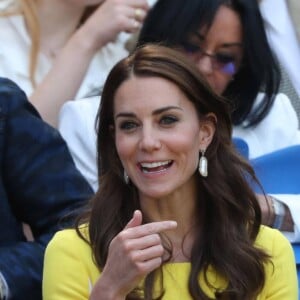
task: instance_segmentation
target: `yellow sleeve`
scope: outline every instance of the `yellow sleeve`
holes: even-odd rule
[[[91,257],[91,253],[89,245],[79,238],[74,230],[64,230],[55,234],[55,235],[48,245],[45,252],[43,276],[43,300],[85,300],[89,299],[89,295],[92,288],[93,281],[95,280],[95,273],[97,273],[97,268],[93,263]]]
[[[283,235],[283,234],[276,230],[272,230],[273,232],[273,238],[271,250],[271,260],[273,264],[269,263],[267,268],[266,289],[266,297],[263,299],[272,300],[298,300],[298,286],[297,281],[296,266],[294,254],[290,243]]]

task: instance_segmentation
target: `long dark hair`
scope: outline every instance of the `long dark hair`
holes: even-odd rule
[[[175,0],[159,0],[156,4],[150,11],[145,21],[140,34],[138,45],[146,43],[162,43],[168,46],[178,46],[184,41],[190,33],[197,31],[205,26],[210,27],[219,8],[222,5],[232,8],[240,17],[243,29],[243,37],[244,55],[241,68],[234,76],[223,95],[232,101],[234,108],[232,114],[232,120],[234,125],[254,126],[260,122],[268,113],[273,104],[275,96],[278,92],[280,81],[280,72],[276,61],[273,56],[267,40],[261,15],[258,7],[257,0],[191,0],[187,1]],[[257,94],[262,90],[266,93],[260,104],[254,106]]]
[[[198,280],[200,271],[204,272],[205,279],[210,265],[222,276],[228,280],[228,285],[225,290],[215,292],[219,299],[236,299],[243,300],[254,299],[264,285],[265,277],[263,264],[267,259],[267,255],[253,245],[258,233],[261,220],[261,212],[255,196],[247,182],[247,178],[256,179],[252,169],[235,151],[231,141],[231,125],[229,105],[225,99],[216,95],[205,82],[196,67],[182,54],[170,48],[153,45],[147,45],[137,49],[133,54],[119,62],[111,71],[105,83],[98,115],[99,122],[97,147],[98,151],[98,166],[100,187],[90,204],[90,208],[82,217],[77,225],[77,231],[80,235],[80,224],[89,223],[89,242],[92,248],[95,261],[100,270],[105,266],[110,242],[124,227],[131,218],[134,211],[140,208],[136,187],[132,184],[126,185],[123,179],[123,168],[116,150],[114,136],[112,129],[114,125],[114,101],[115,93],[122,84],[133,76],[138,77],[158,77],[163,78],[175,84],[187,97],[194,105],[200,120],[210,111],[217,116],[216,129],[213,139],[206,152],[209,165],[209,177],[203,178],[196,172],[198,190],[197,213],[198,223],[195,228],[197,233],[190,256],[191,268],[188,287],[192,299],[209,299],[200,286]],[[153,272],[145,280],[143,299],[152,299],[153,279],[157,273]],[[139,299],[133,291],[126,299]]]

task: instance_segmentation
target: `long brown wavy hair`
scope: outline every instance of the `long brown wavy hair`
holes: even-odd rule
[[[25,17],[24,18],[28,31],[29,36],[31,40],[31,45],[29,63],[29,74],[30,80],[33,86],[36,86],[35,75],[37,64],[38,57],[40,49],[40,25],[37,12],[37,7],[40,0],[16,0],[4,11],[0,12],[0,17],[8,16],[12,15],[21,14]],[[86,8],[80,21],[78,27],[85,22],[90,15],[94,12],[99,5],[94,5]]]
[[[249,184],[249,180],[257,181],[253,170],[243,158],[238,155],[232,144],[231,131],[230,107],[225,99],[215,94],[201,76],[197,68],[190,63],[182,54],[172,49],[156,45],[146,45],[135,50],[129,57],[122,60],[112,69],[106,81],[98,114],[98,138],[97,145],[98,151],[99,189],[94,197],[90,202],[87,210],[78,221],[76,229],[79,235],[84,238],[80,231],[80,226],[85,223],[89,224],[89,242],[91,246],[95,261],[100,271],[105,266],[110,242],[124,227],[131,218],[134,211],[140,207],[137,190],[133,184],[126,185],[123,179],[123,169],[116,150],[114,136],[111,129],[114,124],[114,99],[116,91],[124,82],[132,77],[161,77],[175,84],[193,104],[198,113],[200,121],[208,113],[213,112],[217,118],[215,135],[206,152],[209,168],[209,177],[203,178],[196,172],[199,195],[197,205],[199,220],[196,231],[197,235],[194,241],[190,256],[191,269],[188,286],[189,292],[193,299],[209,299],[201,288],[198,280],[200,272],[203,271],[207,283],[211,286],[206,275],[210,265],[229,282],[227,288],[216,292],[217,299],[224,299],[247,300],[254,299],[263,287],[265,280],[264,263],[269,260],[268,255],[262,250],[255,247],[254,242],[257,236],[261,222],[261,212],[255,196]],[[143,288],[143,299],[153,299],[153,285],[157,272],[153,272],[147,276]],[[139,299],[137,289],[129,294],[126,299]],[[159,278],[162,287],[163,276]]]

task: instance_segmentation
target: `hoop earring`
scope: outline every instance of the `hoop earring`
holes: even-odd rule
[[[208,163],[207,158],[203,155],[205,154],[205,150],[201,150],[201,156],[199,160],[198,169],[199,172],[202,177],[207,177],[208,175]]]
[[[124,168],[123,178],[124,176],[124,181],[128,186],[129,182],[129,177],[126,172]]]

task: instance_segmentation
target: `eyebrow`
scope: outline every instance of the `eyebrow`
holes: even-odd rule
[[[183,109],[177,106],[168,106],[161,108],[157,109],[152,112],[152,115],[158,115],[169,110],[175,109],[178,110],[183,110]],[[116,118],[123,117],[135,117],[137,116],[133,113],[127,112],[122,112],[118,114],[117,113]]]
[[[236,47],[242,47],[243,45],[242,43],[234,42],[232,43],[226,43],[222,44],[220,48],[224,48],[222,47],[226,48],[235,46]],[[204,41],[205,38],[200,34],[198,32],[194,32],[191,34],[194,34],[200,41]]]

